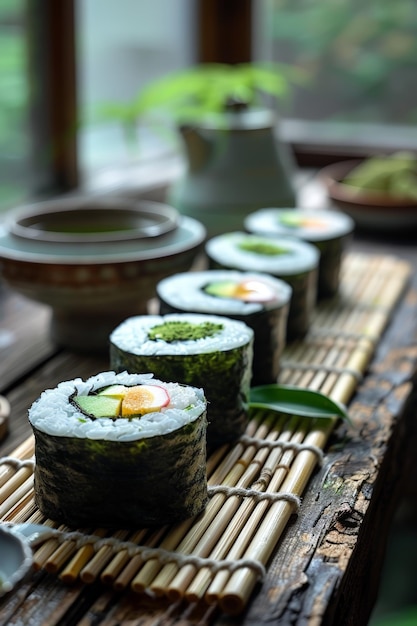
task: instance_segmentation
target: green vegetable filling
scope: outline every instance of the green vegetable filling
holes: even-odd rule
[[[296,228],[300,226],[301,226],[303,219],[301,216],[292,214],[290,213],[284,213],[279,217],[278,222],[288,227]]]
[[[287,254],[291,251],[289,249],[280,247],[273,243],[260,239],[247,239],[242,241],[237,245],[242,250],[253,253],[262,255],[273,256]]]
[[[115,418],[119,416],[121,403],[121,399],[97,395],[87,395],[85,396],[75,396],[74,401],[83,412],[96,418],[107,417]]]
[[[232,281],[228,281],[218,281],[210,283],[203,288],[203,291],[209,295],[220,297],[233,297],[236,289],[236,283]]]
[[[162,340],[168,343],[172,343],[177,341],[196,340],[214,336],[222,331],[224,327],[223,324],[218,324],[210,322],[204,322],[196,324],[183,321],[169,321],[152,327],[148,332],[149,339],[155,341]]]

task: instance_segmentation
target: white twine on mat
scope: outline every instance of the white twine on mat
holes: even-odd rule
[[[188,554],[182,554],[160,548],[154,548],[136,544],[130,541],[122,541],[114,537],[108,537],[102,538],[95,535],[90,535],[75,531],[64,531],[56,529],[48,528],[47,532],[32,540],[31,545],[34,547],[53,537],[60,545],[66,541],[74,541],[76,550],[90,544],[96,553],[103,547],[109,547],[114,554],[121,550],[126,550],[129,557],[138,556],[145,562],[155,558],[161,564],[175,563],[179,566],[192,565],[198,568],[206,567],[214,574],[223,569],[227,569],[231,573],[240,568],[248,568],[252,570],[262,579],[266,573],[266,569],[260,561],[253,559],[219,560]],[[13,523],[8,523],[7,526],[13,527]]]
[[[4,457],[0,457],[0,465],[5,464],[10,465],[16,469],[20,469],[24,467],[29,467],[34,468],[35,464],[35,459],[30,459],[22,460],[15,457],[6,456]]]
[[[282,368],[292,369],[304,371],[312,370],[317,371],[324,371],[329,373],[342,374],[349,374],[359,382],[361,382],[363,378],[363,373],[357,370],[351,368],[339,367],[324,364],[308,363],[301,363],[294,361],[282,361]]]
[[[223,493],[229,496],[250,497],[257,501],[267,500],[271,502],[275,502],[280,500],[284,500],[293,505],[298,513],[301,503],[300,498],[294,494],[286,492],[266,492],[238,487],[231,487],[223,485],[216,485],[208,488],[209,497],[217,493]]]
[[[312,444],[301,443],[276,440],[268,440],[251,437],[247,435],[242,435],[239,439],[239,441],[245,444],[252,445],[257,449],[264,448],[272,449],[280,447],[284,450],[292,450],[296,452],[305,451],[310,451],[316,455],[320,464],[323,462],[324,455],[322,449]]]

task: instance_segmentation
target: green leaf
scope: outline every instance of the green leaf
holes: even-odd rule
[[[250,388],[249,406],[255,408],[262,408],[295,415],[314,418],[332,418],[337,417],[350,421],[346,408],[341,404],[331,399],[322,393],[302,388],[292,386],[276,384],[272,384]]]

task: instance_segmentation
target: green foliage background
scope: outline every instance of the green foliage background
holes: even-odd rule
[[[312,86],[319,85],[319,97],[325,103],[327,98],[337,98],[342,105],[334,114],[335,119],[379,122],[412,123],[417,122],[417,88],[415,79],[417,58],[417,14],[415,0],[318,0],[270,0],[270,19],[262,26],[277,47],[282,61],[291,60],[309,72]]]
[[[21,184],[16,183],[16,179],[21,178],[23,165],[26,161],[28,151],[27,114],[28,92],[28,80],[26,66],[26,40],[24,34],[24,23],[22,19],[24,6],[24,0],[1,0],[0,7],[0,173],[0,208],[12,202],[20,197],[22,188]]]

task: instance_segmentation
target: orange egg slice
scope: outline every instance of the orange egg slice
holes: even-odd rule
[[[127,388],[126,392],[123,398],[121,410],[122,417],[129,417],[143,415],[147,413],[160,411],[162,407],[167,406],[170,401],[169,395],[163,387],[156,385],[139,385]]]
[[[250,301],[257,302],[266,302],[274,299],[275,295],[274,291],[269,285],[257,280],[248,280],[237,283],[233,295],[234,297],[240,299],[250,302]]]

